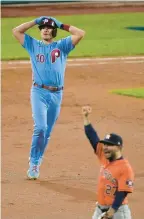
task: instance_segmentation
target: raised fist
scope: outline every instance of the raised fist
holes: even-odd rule
[[[91,113],[92,109],[90,106],[83,106],[82,108],[82,112],[83,116],[87,116],[86,117]]]

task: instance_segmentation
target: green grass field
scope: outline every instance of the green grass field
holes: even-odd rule
[[[134,88],[130,89],[125,89],[115,90],[111,91],[111,92],[116,94],[130,96],[138,98],[144,98],[144,88]]]
[[[142,45],[144,45],[144,31],[138,31],[128,30],[124,27],[131,26],[143,26],[144,13],[124,13],[120,14],[119,13],[115,14],[97,14],[89,15],[59,16],[56,17],[63,22],[76,26],[85,30],[86,32],[86,36],[76,48],[75,50],[70,53],[70,57],[90,57],[105,56],[136,55],[140,55],[144,54],[144,50]],[[12,35],[12,28],[23,23],[34,19],[34,17],[30,17],[26,18],[2,18],[1,24],[2,26],[1,40],[2,42],[2,60],[15,59],[29,59],[28,53],[24,50],[22,46],[16,41]],[[35,27],[28,31],[29,34],[34,37],[40,39],[39,29]],[[64,37],[68,35],[65,31],[59,30],[57,39]]]

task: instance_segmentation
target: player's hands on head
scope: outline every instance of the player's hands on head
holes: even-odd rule
[[[37,25],[39,25],[42,21],[42,20],[46,18],[47,19],[52,19],[56,24],[58,28],[61,28],[62,24],[62,22],[58,21],[56,18],[48,16],[43,16],[39,17],[34,20]]]
[[[61,27],[63,23],[57,20],[56,18],[52,17],[47,17],[53,20],[56,24],[58,28],[62,28]]]
[[[45,16],[42,16],[40,17],[39,17],[34,20],[37,25],[39,25],[42,21],[44,19],[49,17]]]
[[[85,117],[89,117],[87,116],[91,113],[92,109],[91,107],[87,105],[88,106],[83,106],[82,109],[82,115]]]

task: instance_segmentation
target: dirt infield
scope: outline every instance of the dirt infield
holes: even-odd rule
[[[1,16],[4,17],[17,17],[36,16],[40,16],[47,15],[51,16],[60,15],[68,15],[79,14],[106,13],[114,13],[133,12],[144,12],[144,3],[140,2],[142,3],[127,3],[123,4],[119,3],[107,4],[93,3],[81,4],[83,3],[67,4],[57,4],[39,5],[35,5],[29,6],[31,5],[23,6],[18,6],[14,5],[14,7],[6,6],[8,7],[2,7],[1,10]]]
[[[96,187],[99,170],[99,164],[84,134],[81,112],[81,107],[86,104],[90,104],[93,108],[93,112],[91,119],[101,138],[108,132],[115,132],[121,134],[124,139],[124,155],[128,158],[134,169],[135,173],[135,192],[129,197],[130,206],[132,210],[133,218],[139,219],[143,219],[144,209],[142,206],[144,190],[144,171],[143,167],[144,149],[144,139],[143,135],[144,131],[144,100],[130,97],[117,96],[109,93],[109,89],[122,88],[139,87],[144,85],[144,57],[132,58],[119,59],[69,60],[67,64],[63,103],[60,116],[51,137],[49,147],[46,153],[43,165],[41,167],[41,175],[39,181],[30,181],[26,180],[26,173],[28,166],[28,156],[30,147],[33,124],[29,99],[31,83],[31,69],[29,63],[5,62],[2,65],[2,219],[86,219],[91,218],[94,210],[96,198]]]
[[[60,117],[53,132],[49,147],[46,153],[45,159],[41,169],[41,175],[40,180],[31,182],[26,180],[26,171],[28,167],[28,156],[31,139],[32,129],[32,124],[31,111],[29,101],[29,92],[31,84],[31,70],[29,64],[19,64],[15,63],[11,64],[4,63],[2,74],[2,155],[2,195],[2,219],[48,219],[46,218],[54,219],[60,218],[67,219],[84,219],[91,218],[96,199],[95,190],[99,168],[98,162],[89,144],[84,135],[81,113],[81,107],[85,104],[90,104],[93,108],[92,121],[102,137],[108,132],[114,131],[121,134],[124,138],[124,153],[131,163],[136,173],[135,192],[130,197],[130,204],[135,219],[143,219],[144,210],[141,206],[144,191],[143,182],[144,173],[143,168],[143,162],[144,152],[143,148],[144,142],[143,134],[144,130],[144,100],[119,96],[108,93],[111,89],[143,86],[144,82],[144,77],[143,73],[144,65],[144,59],[137,60],[133,60],[89,61],[69,61],[67,67],[63,103]]]

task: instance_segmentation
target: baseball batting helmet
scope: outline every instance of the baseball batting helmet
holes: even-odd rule
[[[46,26],[50,27],[54,30],[52,30],[52,34],[53,38],[55,38],[57,34],[57,25],[56,24],[52,19],[48,18],[44,18],[41,22],[38,27],[40,30]]]

